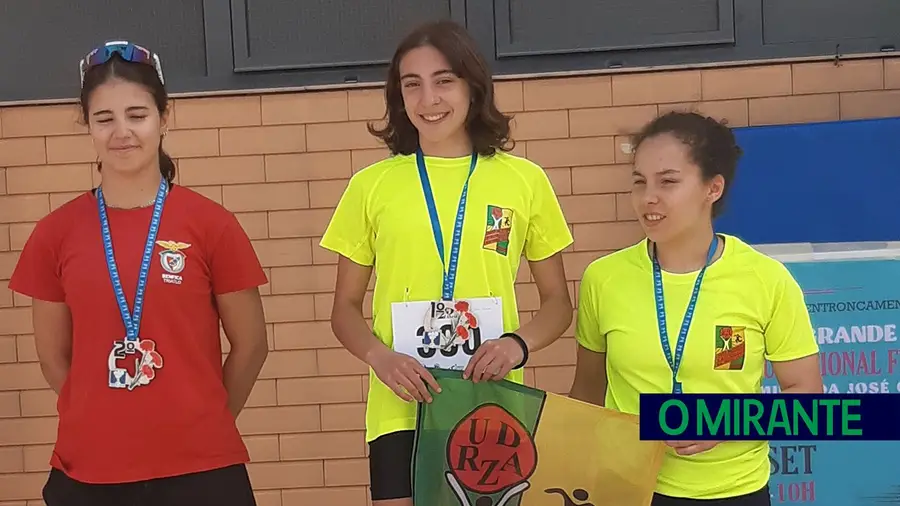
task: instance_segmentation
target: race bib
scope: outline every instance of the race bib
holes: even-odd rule
[[[393,351],[411,356],[427,368],[463,370],[471,357],[483,342],[498,338],[504,333],[502,302],[500,298],[488,297],[449,301],[421,301],[392,303]]]

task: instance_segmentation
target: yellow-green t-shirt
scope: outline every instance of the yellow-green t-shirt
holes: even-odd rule
[[[374,266],[375,280],[372,309],[374,334],[389,347],[393,344],[391,304],[396,302],[440,300],[444,271],[437,248],[418,172],[415,155],[397,155],[371,165],[353,175],[339,203],[321,242],[322,246],[361,265]],[[568,247],[573,239],[549,180],[542,168],[527,160],[507,153],[500,152],[490,157],[480,157],[469,184],[454,296],[458,298],[501,297],[504,331],[515,331],[519,324],[514,285],[522,256],[531,261],[543,260]],[[456,158],[424,157],[441,226],[446,258],[449,262],[452,237],[460,196],[470,165],[470,156]],[[416,404],[403,401],[371,372],[366,416],[367,442],[387,433],[415,428]],[[502,216],[501,228],[509,228],[508,241],[496,242],[496,215]],[[522,383],[523,371],[514,369],[507,379]]]
[[[787,361],[818,353],[818,346],[800,287],[783,264],[761,253],[734,236],[718,234],[725,239],[724,253],[706,269],[677,377],[686,393],[760,393],[766,361]],[[673,376],[660,343],[651,262],[646,239],[637,244],[594,261],[586,268],[581,285],[575,336],[580,345],[592,351],[606,353],[608,385],[605,401],[606,407],[638,415],[640,393],[671,393]],[[769,442],[723,442],[709,451],[691,456],[680,456],[668,449],[658,480],[657,492],[665,495],[701,499],[729,497],[755,492],[769,482]],[[673,353],[698,272],[677,274],[662,272],[670,349]]]

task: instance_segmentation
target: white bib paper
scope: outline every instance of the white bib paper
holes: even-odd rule
[[[488,297],[451,301],[418,301],[392,303],[393,350],[414,358],[427,368],[463,370],[479,346],[486,341],[499,338],[504,332],[502,302],[500,298]]]

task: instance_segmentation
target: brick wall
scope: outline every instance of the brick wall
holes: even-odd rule
[[[261,506],[324,504],[363,506],[367,501],[367,469],[363,419],[367,369],[340,347],[328,325],[337,258],[316,245],[350,174],[387,154],[365,130],[365,120],[380,118],[384,108],[380,89],[174,100],[174,127],[165,141],[168,151],[179,160],[179,181],[234,210],[253,241],[271,282],[263,289],[271,353],[239,423],[253,460],[249,467]],[[629,157],[620,149],[625,135],[663,111],[690,106],[739,126],[900,116],[900,58],[845,61],[840,67],[827,62],[497,83],[498,104],[516,115],[517,152],[546,167],[575,235],[575,244],[563,256],[572,293],[586,264],[599,255],[633,243],[642,236],[629,207]],[[8,291],[7,280],[35,221],[98,182],[95,152],[71,105],[0,108],[0,506],[38,506],[55,432],[55,397],[41,376],[34,349],[29,300]],[[571,330],[559,342],[535,355],[526,375],[528,383],[550,391],[567,392],[571,382],[575,348]],[[524,319],[537,308],[537,292],[524,264],[517,285]]]

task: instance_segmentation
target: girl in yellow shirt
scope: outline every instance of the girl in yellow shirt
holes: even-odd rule
[[[417,402],[430,402],[433,395],[442,395],[428,368],[458,369],[474,381],[509,379],[521,383],[526,357],[556,340],[571,323],[572,309],[560,254],[573,240],[548,178],[540,166],[507,152],[511,120],[496,109],[490,72],[474,42],[462,28],[447,20],[419,27],[400,44],[390,64],[385,91],[387,109],[386,126],[369,130],[387,144],[393,156],[360,170],[351,178],[320,244],[340,255],[332,316],[333,332],[348,350],[371,367],[366,420],[372,502],[378,506],[412,506],[411,467]],[[521,326],[514,285],[523,255],[527,260],[540,297],[540,309]],[[373,270],[375,274],[371,331],[364,318],[362,305]]]
[[[787,393],[822,393],[823,387],[818,365],[818,346],[800,287],[782,263],[760,253],[735,236],[714,233],[713,218],[721,211],[741,153],[731,130],[713,119],[692,113],[671,112],[652,121],[635,137],[631,203],[647,238],[637,244],[591,262],[582,278],[576,327],[577,363],[571,397],[638,415],[640,393],[760,393],[766,359],[771,362],[782,390]],[[653,506],[717,505],[726,506],[769,506],[768,442],[672,441],[659,476]]]

